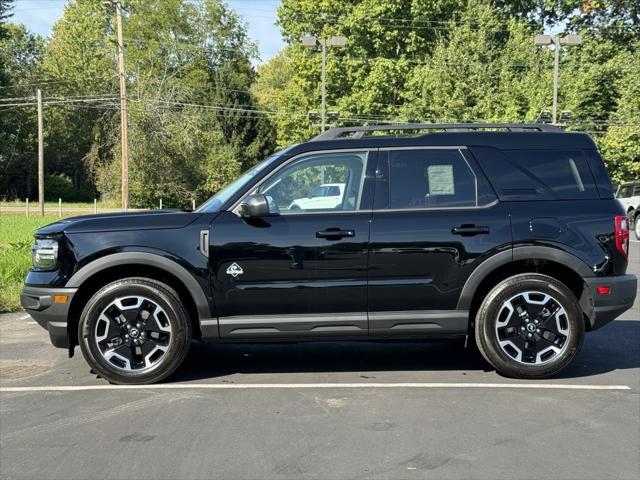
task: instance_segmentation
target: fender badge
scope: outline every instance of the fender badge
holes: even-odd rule
[[[226,273],[230,275],[235,278],[236,278],[242,274],[243,274],[243,269],[235,262],[229,266],[226,271]]]

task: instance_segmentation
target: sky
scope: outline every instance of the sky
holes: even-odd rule
[[[275,24],[276,18],[276,10],[281,0],[225,0],[227,4],[243,18],[247,24],[249,37],[258,44],[261,62],[267,61],[272,57],[284,46],[279,29]],[[45,36],[50,34],[53,24],[63,15],[63,8],[67,0],[15,0],[15,5],[13,9],[13,22],[25,24],[30,31]]]

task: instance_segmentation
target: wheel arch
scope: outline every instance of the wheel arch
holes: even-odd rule
[[[133,277],[139,277],[150,278],[165,283],[177,292],[191,319],[195,338],[202,338],[200,320],[211,318],[212,312],[203,290],[196,280],[184,267],[173,261],[159,255],[143,252],[122,252],[102,257],[88,264],[76,272],[69,280],[65,286],[78,289],[71,302],[68,317],[68,330],[71,342],[75,342],[79,319],[85,304],[96,291],[111,282],[122,278]]]
[[[583,308],[587,328],[589,325],[588,318],[591,313],[589,304],[590,292],[585,286],[583,277],[594,276],[586,264],[576,257],[566,252],[549,247],[531,246],[516,247],[511,251],[503,251],[491,257],[477,267],[467,280],[463,288],[458,304],[457,309],[469,311],[470,328],[474,321],[475,315],[482,301],[490,290],[501,281],[511,276],[521,273],[538,273],[545,274],[563,283],[575,294]]]

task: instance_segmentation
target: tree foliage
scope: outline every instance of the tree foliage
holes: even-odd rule
[[[379,0],[338,1],[284,0],[279,10],[279,22],[288,44],[279,55],[260,67],[258,80],[253,88],[263,106],[273,111],[279,146],[303,140],[319,130],[307,117],[307,112],[320,110],[320,56],[318,51],[302,47],[300,41],[305,34],[326,37],[343,34],[349,39],[345,49],[329,49],[327,60],[327,87],[328,109],[339,112],[338,125],[370,123],[472,121],[535,121],[543,109],[552,109],[553,51],[533,45],[533,37],[545,28],[583,34],[583,46],[561,49],[559,110],[570,110],[569,128],[591,132],[602,150],[614,181],[631,180],[638,177],[640,119],[637,106],[639,44],[637,2],[619,0],[585,1],[579,9],[574,2],[539,0],[476,2],[456,0],[386,2]]]
[[[304,48],[299,40],[307,34],[322,38],[343,34],[348,39],[346,47],[327,49],[327,110],[338,114],[336,125],[406,122],[483,121],[535,121],[541,110],[552,108],[553,50],[532,45],[535,33],[581,33],[583,45],[561,49],[559,109],[571,111],[568,129],[590,132],[598,143],[614,182],[629,181],[640,178],[640,16],[638,0],[493,0],[482,2],[467,0],[282,0],[277,17],[286,45],[274,58],[254,69],[257,50],[240,18],[220,0],[125,0],[124,23],[130,164],[130,206],[152,206],[162,197],[166,206],[187,206],[217,190],[278,147],[308,139],[320,130],[308,112],[320,110],[321,59],[319,49]],[[120,195],[120,129],[114,10],[100,0],[70,0],[47,41],[10,22],[13,0],[0,0],[0,197],[34,197],[36,164],[35,88],[40,87],[45,98],[45,163],[48,177],[66,197],[118,199]],[[25,106],[9,106],[9,98],[24,98]]]
[[[24,26],[8,24],[4,28],[4,36],[0,40],[0,198],[29,195],[37,185],[32,175],[37,171],[36,160],[36,111],[34,107],[19,107],[7,99],[16,97],[21,98],[34,94],[30,85],[40,77],[39,64],[43,52],[44,44],[42,38],[29,33]]]
[[[162,197],[165,205],[186,206],[215,192],[240,172],[264,158],[273,150],[273,132],[267,117],[254,114],[254,96],[249,90],[256,74],[251,62],[257,51],[238,16],[218,0],[204,0],[198,3],[176,0],[157,2],[130,0],[124,4],[124,30],[127,88],[130,178],[130,206],[152,206]],[[114,12],[99,0],[77,0],[67,3],[62,19],[55,24],[41,64],[41,80],[46,81],[45,97],[64,100],[46,107],[46,163],[49,171],[67,175],[77,190],[112,199],[120,196],[120,141]]]

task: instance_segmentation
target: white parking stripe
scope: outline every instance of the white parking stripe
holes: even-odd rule
[[[266,383],[224,384],[175,384],[143,385],[99,385],[77,386],[44,386],[22,387],[0,387],[0,393],[19,392],[37,392],[114,390],[181,390],[185,389],[224,390],[255,389],[325,389],[329,388],[340,389],[370,389],[374,388],[389,389],[448,389],[452,388],[501,389],[542,389],[565,390],[631,390],[628,385],[596,385],[541,383],[296,383],[292,384]]]

